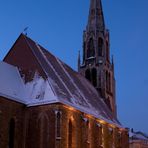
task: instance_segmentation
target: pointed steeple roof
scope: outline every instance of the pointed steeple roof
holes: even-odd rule
[[[91,0],[90,3],[89,15],[88,20],[87,30],[91,30],[89,31],[93,30],[104,31],[105,27],[105,24],[103,12],[102,4],[101,0]]]

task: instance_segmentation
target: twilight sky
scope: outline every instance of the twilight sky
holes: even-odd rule
[[[107,28],[110,30],[111,47],[111,51],[115,59],[115,72],[116,80],[118,113],[119,119],[124,126],[132,128],[132,127],[136,130],[140,130],[148,133],[148,61],[148,8],[147,10],[148,0],[103,0],[104,14]],[[36,41],[46,48],[52,53],[61,59],[73,68],[77,70],[77,58],[78,50],[82,50],[82,34],[87,22],[88,11],[89,7],[89,0],[57,0],[59,1],[51,0],[4,0],[0,2],[0,60],[2,60],[24,28],[28,26],[29,27],[28,36]]]

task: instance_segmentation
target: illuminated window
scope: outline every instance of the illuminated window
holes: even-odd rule
[[[11,119],[9,125],[9,148],[14,148],[15,132],[15,120],[13,119]]]
[[[100,126],[100,147],[103,148],[104,142],[104,130],[102,126]]]
[[[110,140],[109,141],[110,145],[114,145],[114,141],[113,137],[114,139],[113,134],[113,128],[110,127],[108,128]]]
[[[102,135],[102,125],[99,123],[97,123],[97,128],[98,126],[97,130],[98,128],[98,142],[99,148],[101,148],[103,144]]]
[[[87,120],[86,125],[86,137],[87,143],[89,146],[90,142],[90,124],[89,120]]]
[[[69,122],[68,126],[69,124],[68,129],[68,148],[72,148],[73,136],[72,137],[73,133],[73,129],[72,122],[73,121],[69,120]]]

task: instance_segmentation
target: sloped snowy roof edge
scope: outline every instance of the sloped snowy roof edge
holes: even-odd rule
[[[82,107],[75,106],[72,104],[65,101],[66,102],[58,102],[65,105],[67,105],[74,108],[74,109],[79,110],[79,111],[87,114],[93,116],[93,117],[98,119],[103,120],[110,124],[113,124],[120,128],[125,128],[119,123],[117,123],[117,121],[112,122],[111,120],[107,120],[107,119],[100,115],[95,114],[89,111],[84,108],[82,110]],[[115,124],[115,122],[116,122],[116,123]]]
[[[16,97],[11,96],[4,94],[0,92],[0,96],[12,101],[20,103],[26,105],[26,102]]]

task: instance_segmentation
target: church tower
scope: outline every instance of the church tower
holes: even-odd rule
[[[78,69],[79,73],[80,73],[88,79],[97,90],[100,95],[103,99],[104,101],[112,112],[115,118],[117,115],[116,111],[115,86],[114,69],[114,65],[113,58],[111,61],[110,56],[110,44],[109,31],[106,29],[105,24],[101,0],[91,0],[90,5],[89,15],[88,19],[88,23],[83,35],[83,55],[82,64],[80,59],[80,55],[79,53],[78,64]]]

